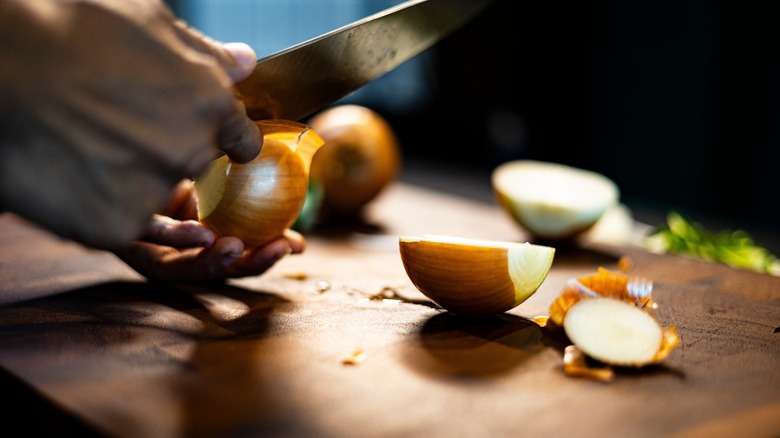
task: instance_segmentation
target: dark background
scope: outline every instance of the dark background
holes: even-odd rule
[[[675,208],[713,231],[742,228],[751,233],[758,241],[780,254],[780,203],[778,178],[780,156],[780,2],[688,1],[619,2],[575,1],[560,2],[496,0],[480,16],[414,60],[424,73],[416,76],[425,92],[418,105],[393,105],[393,98],[369,99],[359,92],[339,103],[363,103],[379,111],[393,124],[400,138],[405,158],[401,179],[491,201],[489,174],[500,163],[517,158],[552,161],[601,172],[613,179],[621,189],[621,200],[631,208],[637,219],[651,225],[662,225],[666,212]],[[403,66],[363,88],[381,87],[383,80],[403,72]],[[367,2],[365,16],[389,5]]]
[[[553,161],[602,172],[618,183],[624,201],[646,222],[663,221],[666,210],[677,209],[713,230],[742,228],[776,249],[780,220],[780,178],[780,2],[537,2],[499,0],[473,22],[438,45],[434,53],[435,77],[431,82],[436,99],[415,113],[389,115],[399,130],[410,158],[465,166],[484,176],[504,160],[529,159]]]

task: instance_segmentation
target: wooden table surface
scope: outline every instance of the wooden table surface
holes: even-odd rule
[[[430,233],[515,241],[528,239],[499,208],[397,182],[386,190],[366,211],[366,225],[312,233],[306,253],[285,258],[264,275],[216,285],[150,285],[111,255],[60,240],[8,214],[0,216],[0,358],[6,404],[19,401],[17,409],[4,408],[3,422],[30,431],[51,423],[63,433],[126,437],[389,437],[622,436],[643,437],[780,437],[780,278],[678,257],[649,254],[636,247],[589,243],[577,248],[559,248],[550,274],[537,293],[515,309],[494,317],[462,318],[440,310],[415,289],[403,270],[397,247],[398,235]],[[600,265],[613,270],[622,256],[633,262],[630,274],[651,278],[662,324],[675,326],[682,341],[663,364],[638,370],[619,370],[612,383],[565,376],[561,365],[567,340],[561,329],[537,326],[532,319],[543,314],[568,278],[594,273]],[[365,360],[355,365],[343,362],[361,349]],[[376,299],[384,290],[398,294],[395,300]],[[37,405],[21,403],[28,395]],[[34,410],[32,425],[25,409]]]

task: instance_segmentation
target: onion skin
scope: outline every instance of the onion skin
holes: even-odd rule
[[[515,307],[514,289],[507,270],[506,249],[485,248],[465,246],[454,252],[446,244],[424,244],[417,242],[402,242],[400,248],[401,256],[406,272],[413,284],[425,295],[444,308],[456,314],[473,315],[484,315],[497,314]],[[480,265],[481,275],[475,276],[470,267],[476,264]]]
[[[566,330],[570,339],[583,353],[607,364],[640,367],[645,365],[664,361],[679,343],[679,337],[674,325],[662,329],[654,311],[657,306],[648,289],[647,293],[637,294],[636,284],[646,284],[647,279],[632,277],[600,267],[595,274],[569,279],[558,296],[549,306],[550,321]],[[633,308],[655,321],[661,331],[661,340],[652,357],[647,356],[641,359],[625,357],[619,346],[610,352],[609,343],[618,343],[620,336],[605,334],[603,325],[607,319],[614,317],[618,313],[606,310],[610,306],[615,307],[615,303],[597,304],[602,309],[587,311],[595,322],[579,323],[570,335],[571,321],[567,323],[569,311],[583,301],[590,301],[587,305],[593,307],[595,302],[614,301]],[[581,333],[596,329],[595,323],[601,324],[602,336]],[[624,326],[619,325],[615,330],[625,331],[629,327],[637,324],[628,324]],[[599,352],[593,352],[593,345],[599,346]],[[589,345],[579,344],[585,338]],[[607,354],[605,357],[603,347],[607,347]],[[607,338],[602,341],[599,337]],[[635,287],[628,287],[631,283]]]
[[[355,105],[338,105],[324,110],[312,117],[308,123],[326,143],[312,159],[311,179],[318,182],[323,188],[323,208],[327,213],[338,216],[353,216],[359,213],[363,207],[376,197],[388,183],[394,180],[400,168],[401,159],[401,149],[393,128],[380,114],[366,107]]]
[[[200,222],[219,236],[232,236],[240,238],[247,247],[262,246],[283,235],[285,229],[290,228],[297,219],[306,197],[311,158],[324,142],[310,127],[296,122],[281,120],[256,121],[265,136],[261,154],[251,162],[239,164],[223,156],[213,163],[209,173],[195,183]]]
[[[441,307],[455,314],[474,316],[494,315],[505,312],[519,305],[534,294],[546,277],[551,265],[554,254],[553,248],[527,244],[484,241],[449,237],[439,238],[418,238],[403,236],[399,240],[399,250],[403,265],[410,280],[417,289]],[[518,263],[518,257],[531,262],[526,264]]]

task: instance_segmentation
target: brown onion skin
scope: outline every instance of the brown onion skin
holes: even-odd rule
[[[456,314],[475,316],[495,315],[516,307],[514,287],[507,271],[507,258],[505,249],[463,246],[457,251],[448,250],[448,245],[426,242],[401,242],[399,247],[401,259],[405,270],[411,281],[420,292],[442,307]],[[480,266],[476,276],[474,266]]]
[[[306,126],[293,121],[257,121],[264,134],[264,141],[260,155],[253,161],[242,164],[230,161],[226,175],[224,193],[216,208],[208,216],[200,218],[201,223],[219,236],[232,236],[240,238],[247,247],[262,246],[283,235],[284,231],[292,226],[299,214],[305,200],[308,184],[309,168],[312,152],[308,153],[294,150],[286,144],[291,140],[276,136],[292,133],[292,138],[297,138],[302,142],[310,141],[322,143],[320,138]],[[299,134],[308,130],[308,138]],[[317,149],[319,145],[312,148]]]
[[[320,183],[323,190],[322,207],[325,215],[344,216],[354,216],[360,213],[364,206],[377,197],[384,187],[394,180],[400,168],[402,158],[400,145],[393,129],[386,119],[374,110],[358,105],[339,105],[323,110],[307,122],[326,142],[313,158],[311,168],[311,180]]]

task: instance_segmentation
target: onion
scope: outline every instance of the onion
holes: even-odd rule
[[[555,248],[526,243],[495,241],[449,236],[425,235],[421,236],[400,236],[399,241],[400,256],[406,272],[413,284],[420,292],[445,309],[456,314],[476,316],[498,314],[509,310],[521,304],[536,292],[546,278],[551,268],[555,252]]]
[[[386,119],[371,109],[357,105],[338,105],[324,110],[312,117],[307,123],[324,139],[325,145],[314,155],[311,166],[311,179],[320,185],[323,190],[322,207],[325,212],[340,216],[353,216],[359,213],[363,207],[376,197],[388,183],[395,179],[400,167],[401,157],[400,147],[394,131]]]
[[[641,277],[631,277],[599,267],[595,274],[569,279],[558,296],[549,307],[550,321],[564,328],[568,337],[576,348],[569,357],[565,357],[565,371],[571,375],[583,374],[590,377],[607,379],[608,375],[592,374],[581,366],[581,361],[576,359],[580,352],[605,364],[611,365],[637,367],[663,362],[680,341],[674,326],[663,328],[653,310],[658,306],[651,297],[652,281]]]
[[[658,353],[662,348],[664,337],[663,328],[653,316],[637,307],[621,300],[608,298],[590,298],[581,300],[569,308],[563,323],[566,334],[573,344],[590,357],[611,365],[640,367],[654,362]]]
[[[241,165],[224,156],[214,161],[203,177],[194,181],[200,222],[219,236],[234,236],[243,240],[248,247],[261,246],[282,235],[285,229],[290,228],[298,217],[306,197],[311,159],[324,142],[316,132],[306,125],[286,120],[268,120],[256,122],[264,134],[263,150],[255,160]]]
[[[523,228],[538,238],[553,241],[562,241],[572,239],[593,227],[610,207],[617,205],[619,197],[619,190],[616,184],[607,177],[596,172],[556,163],[527,160],[517,160],[504,163],[494,169],[491,180],[499,205]]]

